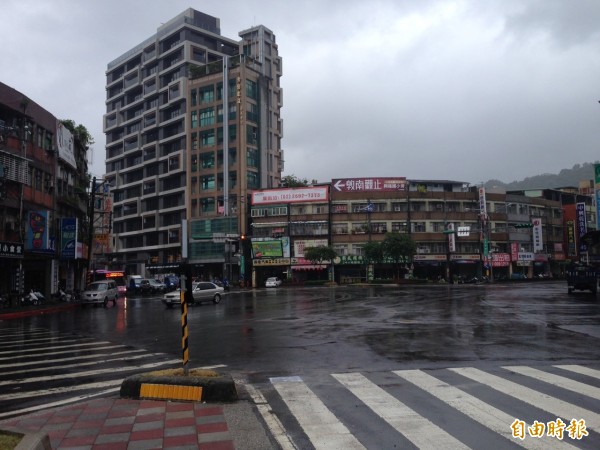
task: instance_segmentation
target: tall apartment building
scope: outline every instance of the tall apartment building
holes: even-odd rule
[[[239,32],[240,40],[229,39],[220,35],[220,20],[190,8],[158,28],[154,35],[108,64],[106,87],[107,95],[104,128],[106,135],[106,178],[113,194],[113,264],[134,273],[143,273],[149,270],[167,270],[185,257],[205,274],[219,275],[238,266],[232,259],[231,252],[238,237],[245,232],[248,189],[279,187],[283,167],[281,106],[283,94],[279,83],[282,67],[274,34],[263,25]]]

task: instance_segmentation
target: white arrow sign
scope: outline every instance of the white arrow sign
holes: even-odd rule
[[[342,191],[341,186],[345,186],[345,182],[341,181],[343,180],[338,180],[334,185],[334,189],[335,187],[338,191]]]

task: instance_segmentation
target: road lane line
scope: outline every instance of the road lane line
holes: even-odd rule
[[[20,358],[45,357],[54,355],[65,354],[73,354],[73,350],[64,350],[60,351],[48,352],[32,354],[27,354],[16,356],[15,357],[14,352],[11,352],[13,356],[9,357],[0,358],[0,361],[4,361],[6,360],[13,361]],[[97,347],[90,349],[86,349],[86,351],[93,351],[100,350],[115,349],[126,348],[129,346],[123,345],[117,345],[114,344],[105,346]],[[62,348],[57,346],[56,348]],[[78,357],[77,355],[72,357]],[[109,343],[103,343],[106,344],[111,344]]]
[[[588,429],[596,430],[600,430],[600,415],[594,412],[555,398],[497,376],[487,373],[475,368],[468,367],[464,368],[450,368],[448,369],[463,376],[490,387],[500,392],[513,397],[521,401],[548,412],[567,421],[584,419]]]
[[[600,400],[600,388],[576,381],[568,378],[529,367],[523,366],[505,366],[503,368],[544,382],[568,390],[573,391],[592,398]]]
[[[439,427],[407,406],[359,373],[348,373],[344,374],[331,374],[337,380],[378,415],[420,449],[437,449],[441,448],[450,449],[470,449],[466,445],[459,441]]]
[[[299,377],[282,377],[280,378],[270,378],[271,382],[314,446],[318,450],[322,449],[335,450],[339,449],[350,450],[365,448],[321,401],[304,383]]]
[[[432,376],[421,370],[400,370],[393,373],[439,399],[487,428],[516,444],[532,450],[545,450],[549,448],[573,449],[578,448],[546,435],[542,438],[518,440],[513,437],[510,425],[516,418],[459,389],[444,382]]]

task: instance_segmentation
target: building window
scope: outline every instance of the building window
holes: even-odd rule
[[[340,234],[344,235],[348,234],[348,224],[346,223],[335,223],[333,224],[332,225],[332,233],[335,234]]]
[[[192,89],[191,92],[191,96],[190,94],[191,100],[191,104],[192,106],[196,106],[197,104],[197,91],[196,89]]]
[[[201,146],[203,147],[207,147],[214,146],[215,144],[215,134],[214,130],[206,130],[201,133]]]
[[[258,189],[259,187],[259,178],[257,174],[251,171],[247,172],[247,188],[250,189]]]
[[[205,152],[207,153],[202,153],[200,156],[201,164],[201,168],[204,169],[209,169],[214,167],[215,163],[215,159],[214,152]]]
[[[191,157],[191,170],[192,172],[196,172],[198,169],[198,156],[195,154],[194,153]]]
[[[192,128],[196,128],[198,126],[198,122],[197,111],[192,111],[191,116],[191,126]]]
[[[413,231],[416,232],[426,232],[426,223],[424,222],[414,222],[412,223]]]
[[[179,155],[177,155],[169,158],[168,162],[169,166],[169,171],[178,170],[180,167],[180,160]]]
[[[207,109],[202,109],[200,112],[200,126],[203,127],[213,125],[215,124],[215,112],[214,108],[205,108]]]
[[[356,256],[363,256],[364,254],[364,246],[361,244],[353,244],[352,247],[352,254]]]
[[[257,149],[247,148],[247,166],[250,167],[254,167],[258,168],[259,163],[258,158],[258,151]]]
[[[215,199],[213,198],[202,198],[201,201],[201,212],[204,213],[214,212],[215,210]]]
[[[341,256],[345,256],[348,255],[348,247],[347,245],[343,245],[337,244],[339,245],[334,245],[333,248],[337,255]]]
[[[347,213],[348,211],[348,205],[346,204],[333,204],[332,207],[332,212],[335,213]]]
[[[246,109],[247,110],[246,115],[247,120],[253,122],[258,122],[258,105],[253,103],[247,102]]]
[[[199,89],[199,93],[200,103],[207,104],[205,103],[210,103],[214,102],[214,87],[215,86],[211,85],[210,86],[206,86]]]
[[[201,184],[201,189],[204,190],[210,190],[215,189],[215,176],[213,175],[206,175],[201,177],[200,176]]]
[[[405,222],[392,222],[391,227],[391,231],[393,232],[406,233],[407,231],[407,223]]]
[[[197,150],[198,148],[198,137],[197,133],[192,133],[191,140],[191,146],[192,150]]]
[[[252,99],[257,100],[257,83],[251,80],[246,80],[246,96]]]

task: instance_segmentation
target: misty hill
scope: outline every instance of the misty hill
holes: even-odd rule
[[[509,183],[505,183],[499,180],[492,179],[484,183],[485,189],[500,188],[508,190],[534,189],[549,188],[558,188],[570,186],[578,187],[580,181],[591,180],[594,178],[594,163],[584,163],[582,164],[576,164],[570,169],[563,169],[557,174],[549,174],[549,173],[528,177],[521,181],[514,181]]]

